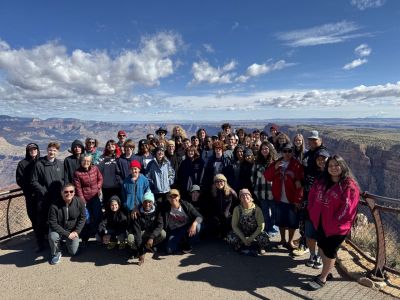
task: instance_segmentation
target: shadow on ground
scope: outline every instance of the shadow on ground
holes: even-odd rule
[[[217,242],[213,242],[213,247],[209,247],[207,243],[200,245],[194,249],[191,255],[181,260],[181,267],[205,264],[211,265],[192,272],[181,273],[178,277],[179,280],[205,282],[215,287],[238,291],[243,291],[247,292],[251,295],[260,299],[269,299],[264,296],[257,293],[257,289],[272,287],[285,291],[290,295],[304,299],[310,299],[292,290],[295,287],[300,287],[305,286],[305,282],[310,280],[311,276],[298,273],[293,270],[300,262],[295,260],[283,254],[279,250],[271,252],[266,256],[253,257],[241,255],[233,251],[226,245]],[[278,276],[276,276],[269,270],[276,270]]]

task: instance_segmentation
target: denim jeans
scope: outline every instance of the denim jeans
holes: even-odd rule
[[[60,235],[56,232],[54,232],[50,231],[48,237],[50,247],[51,251],[51,255],[54,256],[59,252],[61,252],[60,245],[60,239],[61,239]],[[67,249],[69,254],[74,255],[77,253],[79,245],[79,238],[74,238],[76,239],[71,240],[68,238],[66,238],[66,243]]]
[[[198,241],[199,239],[199,233],[201,229],[201,224],[197,224],[196,230],[196,234],[194,236],[190,237],[189,237],[188,233],[188,229],[190,228],[192,224],[190,223],[183,226],[167,232],[167,251],[168,253],[172,253],[177,251],[181,242],[187,243],[188,246],[192,247],[194,243]]]
[[[275,201],[273,200],[261,200],[261,208],[264,216],[265,226],[265,231],[267,232],[271,232],[277,229],[273,228],[275,227],[276,209]]]

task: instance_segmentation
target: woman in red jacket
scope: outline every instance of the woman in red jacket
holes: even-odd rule
[[[90,154],[86,154],[81,157],[81,165],[74,174],[74,183],[76,190],[76,195],[84,202],[89,213],[89,220],[86,221],[87,224],[82,233],[82,239],[87,241],[88,238],[96,233],[98,226],[102,219],[102,208],[101,203],[103,178],[101,173],[97,166],[92,165],[92,157]]]
[[[360,191],[358,185],[345,161],[338,155],[334,155],[329,158],[326,164],[322,179],[314,183],[310,191],[308,199],[308,208],[310,220],[317,231],[317,240],[323,264],[322,273],[309,283],[310,289],[315,290],[322,288],[325,284],[326,280],[332,276],[330,272],[334,266],[338,249],[351,229],[352,223],[356,214],[359,201]]]
[[[303,193],[303,189],[300,185],[304,178],[304,172],[303,167],[297,159],[293,157],[293,144],[287,143],[282,146],[282,158],[271,164],[266,170],[264,174],[266,181],[272,181],[272,194],[275,201],[276,225],[279,227],[281,238],[280,244],[289,249],[292,250],[296,247],[293,243],[294,234],[299,225],[299,211],[301,204]],[[286,242],[286,228],[289,232],[289,237],[288,242]]]

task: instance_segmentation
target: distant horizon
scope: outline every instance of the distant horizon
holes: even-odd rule
[[[164,122],[179,120],[216,122],[223,120],[330,118],[400,118],[400,0],[353,0],[331,1],[310,0],[250,1],[211,0],[193,1],[154,1],[120,0],[116,6],[114,2],[102,0],[67,1],[2,0],[0,12],[0,112],[8,114],[45,119],[55,117],[110,121],[129,121],[133,119],[143,122],[154,119]]]

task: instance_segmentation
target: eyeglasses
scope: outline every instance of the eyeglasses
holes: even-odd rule
[[[292,149],[284,149],[283,151],[282,149],[282,153],[292,153]]]
[[[73,194],[74,192],[74,190],[66,190],[62,192],[65,194]]]
[[[91,144],[95,144],[95,141],[89,141],[86,143]]]
[[[118,137],[126,137],[126,135],[118,135]]]

